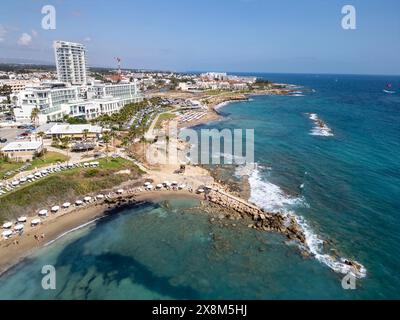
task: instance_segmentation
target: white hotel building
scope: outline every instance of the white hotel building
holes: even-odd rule
[[[86,52],[85,48],[82,44],[63,41],[55,41],[53,46],[54,48],[55,58],[57,70],[58,80],[62,82],[70,83],[74,85],[79,85],[86,84],[87,78],[87,69]]]
[[[63,62],[75,59],[73,54],[71,59],[64,60],[70,49],[65,49],[66,54],[63,47],[62,54],[62,61],[57,61],[57,71],[60,82],[44,82],[39,85],[26,88],[12,97],[16,103],[17,107],[13,110],[17,122],[30,122],[32,110],[37,107],[40,110],[39,123],[49,122],[62,120],[65,116],[84,118],[88,120],[95,118],[103,114],[111,114],[119,111],[125,104],[143,101],[143,97],[139,92],[137,86],[137,81],[114,84],[110,84],[95,82],[91,85],[86,84],[86,73],[84,60],[77,59],[77,63],[73,62],[72,65]],[[56,57],[60,56],[58,52],[59,48],[55,45]],[[85,83],[78,85],[72,84],[79,82]],[[73,44],[77,47],[79,44]]]
[[[88,120],[95,118],[103,114],[111,114],[120,110],[125,104],[143,101],[143,97],[138,92],[136,81],[134,83],[108,84],[100,83],[89,86],[70,86],[59,83],[44,83],[37,87],[27,88],[16,95],[17,107],[14,111],[17,122],[30,122],[31,113],[34,108],[38,108],[40,111],[39,122],[42,123],[62,120],[64,116],[77,117],[84,118]]]

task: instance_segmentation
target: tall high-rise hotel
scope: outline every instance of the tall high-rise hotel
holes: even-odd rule
[[[55,41],[54,44],[55,58],[57,70],[58,80],[62,82],[66,82],[70,83],[74,85],[79,85],[86,84],[87,80],[86,52],[84,45],[81,44],[63,41]]]
[[[15,117],[18,122],[29,122],[31,118],[32,110],[36,108],[40,110],[39,119],[40,123],[56,121],[62,121],[65,116],[71,117],[82,118],[89,120],[94,119],[103,114],[111,114],[118,111],[125,105],[131,103],[136,103],[143,100],[143,96],[139,93],[136,80],[132,82],[124,80],[117,84],[104,83],[100,81],[87,79],[88,72],[87,68],[85,47],[81,44],[62,41],[55,41],[54,46],[56,65],[57,69],[58,81],[45,81],[39,84],[28,87],[16,94],[13,98],[16,102],[16,108],[14,108],[14,113]]]

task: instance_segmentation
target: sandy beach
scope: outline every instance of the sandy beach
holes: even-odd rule
[[[51,214],[38,226],[32,227],[27,224],[22,235],[13,237],[9,239],[0,241],[0,275],[32,253],[37,249],[58,238],[69,231],[84,225],[97,219],[119,211],[119,201],[114,204],[109,204],[105,202],[99,202],[97,203],[91,203],[82,207],[77,207],[67,210],[63,210],[56,214]],[[174,191],[170,190],[165,190],[161,191],[144,191],[134,195],[127,193],[115,199],[131,198],[134,202],[125,206],[134,205],[139,202],[155,202],[175,198],[190,198],[202,200],[204,196],[185,190]]]
[[[29,222],[36,217],[29,217],[22,235],[15,235],[9,239],[4,239],[0,240],[0,274],[26,257],[37,249],[69,231],[110,213],[110,209],[118,207],[119,203],[112,204],[101,201],[97,201],[80,207],[72,207],[68,209],[62,209],[56,214],[51,214],[39,225],[35,227],[31,227]],[[155,185],[164,181],[176,181],[180,184],[184,184],[190,189],[178,190],[147,191],[133,192],[129,183],[125,183],[118,187],[124,188],[125,193],[116,197],[119,199],[130,199],[134,202],[147,201],[157,201],[162,199],[166,199],[180,197],[189,197],[199,199],[204,199],[204,195],[196,194],[194,191],[198,188],[205,185],[212,186],[218,189],[228,191],[226,186],[217,183],[208,170],[199,166],[191,165],[187,165],[184,174],[176,174],[177,164],[173,165],[164,165],[151,168],[147,172],[142,178],[145,180],[150,180]],[[247,100],[249,95],[234,93],[208,97],[202,97],[203,100],[207,98],[207,106],[206,115],[200,119],[190,122],[185,123],[185,127],[189,127],[218,120],[221,117],[217,110],[221,106],[225,105],[231,102]],[[181,150],[180,159],[184,159],[185,150]],[[187,98],[192,96],[186,93],[183,95]]]

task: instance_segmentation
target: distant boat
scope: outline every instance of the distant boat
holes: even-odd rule
[[[383,92],[390,94],[392,94],[396,93],[395,91],[391,90],[392,88],[392,84],[389,83],[389,85],[388,83],[385,89],[383,89]]]

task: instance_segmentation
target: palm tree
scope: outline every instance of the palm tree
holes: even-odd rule
[[[43,139],[46,134],[42,131],[41,131],[37,133],[37,137],[41,138],[41,141],[43,147]]]
[[[67,155],[67,163],[68,165],[69,157],[69,145],[71,138],[69,136],[65,136],[61,138],[62,144],[65,149],[66,149]]]
[[[110,134],[111,140],[111,144],[114,149],[115,147],[115,143],[114,145],[115,140],[114,142],[115,137],[117,137],[117,134],[115,130],[111,130],[109,134]]]
[[[103,135],[102,139],[106,145],[106,149],[107,159],[108,162],[109,145],[111,138],[110,134],[109,132],[105,132]]]
[[[35,127],[37,127],[37,123],[39,118],[40,111],[39,108],[36,107],[32,109],[31,114],[31,120]]]
[[[82,133],[83,133],[83,137],[84,141],[87,141],[89,130],[88,129],[84,129]]]
[[[88,129],[84,129],[82,133],[83,133],[83,138],[84,142],[87,142],[88,135],[89,131]],[[88,149],[87,147],[89,146],[85,145],[86,147],[86,157],[88,154]]]

